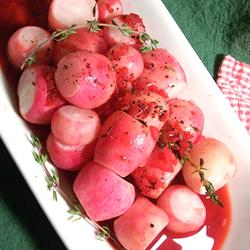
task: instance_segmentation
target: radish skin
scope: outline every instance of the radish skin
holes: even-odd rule
[[[47,139],[46,145],[50,158],[55,165],[57,167],[64,170],[71,171],[79,171],[83,166],[86,163],[92,159],[94,151],[94,145],[93,143],[86,145],[75,146],[67,145],[63,144],[56,139],[52,133],[51,133]]]
[[[14,33],[13,33],[8,42],[7,51],[9,59],[14,66],[20,69],[23,64],[25,60],[34,49],[42,42],[50,38],[50,33],[43,29],[39,27],[35,26],[26,26],[19,29]],[[35,60],[35,64],[46,64],[51,61],[54,45],[54,41],[50,40],[42,46],[37,53]]]
[[[123,8],[122,4],[120,0],[98,0],[97,2],[98,10],[98,14],[99,14],[98,18],[101,22],[105,22],[108,19],[115,16],[122,14],[123,10]]]
[[[19,100],[19,109],[21,114],[24,119],[31,123],[38,124],[49,124],[55,111],[60,107],[66,103],[57,90],[55,85],[54,78],[55,68],[49,66],[41,65],[37,65],[32,67],[25,69],[20,78],[17,91]]]
[[[185,233],[192,232],[197,230],[204,224],[206,217],[206,209],[202,201],[198,195],[186,186],[182,185],[172,185],[163,193],[157,201],[157,205],[164,211],[168,214],[169,218],[169,222],[167,226],[168,229],[176,233]]]
[[[94,162],[90,162],[85,166],[84,166],[76,178],[73,187],[74,192],[90,218],[95,221],[102,221],[114,218],[124,213],[132,206],[135,196],[135,191],[133,185],[128,182],[117,175],[110,170]]]
[[[68,145],[86,145],[94,141],[98,135],[100,128],[100,122],[99,117],[95,111],[87,109],[80,109],[71,105],[67,105],[62,107],[56,111],[52,119],[51,124],[51,129],[56,139],[62,143]]]

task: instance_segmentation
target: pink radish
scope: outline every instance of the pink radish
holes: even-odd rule
[[[203,166],[204,178],[212,183],[214,187],[215,191],[221,188],[228,183],[228,182],[234,175],[236,171],[236,162],[234,156],[230,150],[225,144],[218,140],[213,138],[208,138],[202,137],[200,141],[193,146],[193,147],[189,152],[190,157],[193,163],[199,167],[201,162]],[[205,189],[202,184],[199,174],[195,172],[195,168],[187,161],[184,166],[182,170],[183,175],[185,182],[191,189],[200,194],[204,194],[206,193]]]
[[[51,124],[51,129],[56,139],[62,143],[68,145],[86,145],[94,141],[98,135],[100,127],[100,121],[98,115],[93,110],[85,109],[80,109],[73,106],[68,105],[62,107],[56,111],[52,119]]]
[[[78,175],[74,183],[73,188],[76,195],[87,213],[89,217],[95,221],[102,221],[110,219],[119,216],[128,210],[132,206],[135,196],[135,191],[133,185],[128,182],[115,174],[110,170],[94,162],[90,162],[85,166],[84,166]]]
[[[184,72],[181,66],[175,58],[168,52],[164,49],[157,49],[150,52],[143,53],[143,58],[145,67],[143,72],[141,75],[134,83],[135,88],[139,90],[147,89],[151,91],[154,91],[161,94],[166,97],[175,97],[179,95],[186,85],[186,77]]]
[[[149,159],[146,165],[140,168],[137,168],[132,174],[135,181],[141,192],[141,194],[154,199],[158,198],[162,193],[169,185],[181,169],[181,165],[179,161],[176,157],[168,147],[162,149],[156,146]]]
[[[90,109],[98,107],[107,102],[113,93],[115,89],[116,83],[116,75],[112,68],[112,64],[109,59],[102,55],[97,53],[92,53],[85,51],[76,51],[78,52],[73,52],[67,55],[60,60],[55,76],[56,84],[59,91],[66,100],[70,103],[78,107],[83,108],[88,108]]]
[[[107,43],[110,47],[116,44],[120,43],[124,43],[128,45],[132,45],[138,49],[141,47],[141,43],[138,37],[138,34],[133,33],[129,36],[124,35],[119,29],[111,27],[105,27],[104,30],[104,37]],[[114,23],[119,26],[125,25],[129,28],[134,30],[135,31],[139,32],[143,32],[145,31],[145,27],[141,18],[137,14],[131,13],[129,14],[123,15],[119,15],[108,21],[108,23]]]
[[[34,49],[42,42],[49,38],[50,36],[49,32],[39,27],[33,26],[26,26],[17,30],[10,38],[8,42],[7,48],[8,56],[12,64],[18,68],[21,68],[25,60]],[[50,40],[46,43],[45,43],[36,55],[35,62],[37,64],[45,64],[50,62],[52,56],[54,45],[53,41]]]
[[[107,56],[111,61],[117,74],[117,80],[119,84],[123,83],[124,82],[131,82],[138,78],[141,74],[143,70],[144,66],[142,57],[140,53],[134,48],[125,44],[118,44],[116,45],[115,45],[108,51]]]
[[[198,195],[186,186],[182,185],[173,185],[168,188],[160,197],[157,202],[157,206],[159,206],[162,210],[166,212],[169,217],[169,222],[167,226],[168,229],[176,233],[186,233],[198,230],[204,223],[206,218],[206,209],[202,201]]]
[[[132,207],[124,214],[114,221],[114,230],[117,237],[120,243],[128,250],[145,250],[147,247],[154,239],[165,227],[168,223],[169,219],[166,213],[158,207],[145,198],[139,196],[136,200]]]
[[[168,117],[169,110],[169,106],[166,102],[165,98],[153,92],[149,91],[142,91],[140,92],[135,92],[132,94],[127,94],[120,100],[120,104],[121,110],[125,111],[137,119],[144,121],[147,126],[153,126],[160,130],[163,126]]]
[[[76,146],[67,145],[63,144],[56,139],[52,133],[48,136],[47,143],[47,150],[52,161],[55,165],[58,168],[70,171],[78,171],[82,168],[85,163],[89,161],[93,156],[94,150],[94,146],[93,142],[92,144]]]
[[[96,5],[96,1],[94,0],[52,0],[49,9],[48,19],[50,27],[55,30],[58,29],[65,29],[69,27],[74,24],[78,25],[85,24],[88,20],[92,20],[98,16],[98,13],[94,13],[96,9],[97,11]]]
[[[72,52],[79,50],[84,51],[82,50],[86,50],[90,52],[94,52],[104,54],[107,50],[107,46],[102,33],[101,31],[97,32],[90,32],[86,29],[82,28],[83,29],[78,29],[76,34],[71,35],[66,39],[62,41],[57,42],[55,46],[53,57],[53,60],[56,65],[60,60],[62,58],[66,55]]]
[[[20,78],[17,91],[19,100],[19,108],[20,112],[24,119],[31,123],[40,124],[46,124],[50,123],[52,117],[55,111],[61,106],[65,103],[59,92],[57,90],[54,82],[54,78],[55,68],[43,65],[38,65],[26,69],[22,74]]]
[[[123,10],[123,8],[122,4],[120,0],[99,0],[97,1],[98,11],[99,17],[98,18],[101,22],[105,22],[106,20],[107,19],[112,17],[118,15],[122,14]]]
[[[109,168],[120,176],[124,177],[128,175],[132,172],[139,166],[145,164],[150,155],[154,148],[157,139],[158,131],[147,127],[142,124],[131,116],[121,111],[117,111],[110,116],[105,122],[101,129],[96,145],[94,157],[95,161]]]

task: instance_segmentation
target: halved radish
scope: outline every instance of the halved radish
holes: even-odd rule
[[[75,51],[82,50],[80,51],[86,50],[90,52],[94,52],[103,54],[106,53],[107,49],[108,49],[105,41],[103,37],[103,33],[102,31],[94,32],[90,32],[86,29],[82,28],[83,29],[78,29],[76,34],[71,35],[66,39],[62,41],[57,42],[55,46],[53,57],[54,64],[58,64],[61,58],[70,53]]]
[[[94,143],[93,143],[86,145],[81,145],[77,146],[67,145],[63,144],[56,139],[52,133],[51,133],[47,139],[47,144],[46,142],[47,150],[52,161],[55,165],[58,168],[70,171],[77,171],[81,169],[85,163],[92,159],[94,151]]]
[[[116,44],[120,43],[124,43],[128,45],[132,45],[138,49],[141,47],[141,43],[138,34],[133,33],[129,36],[124,35],[119,29],[111,27],[105,27],[104,30],[104,37],[107,43],[110,47]],[[145,31],[145,27],[141,18],[139,15],[132,13],[129,14],[119,15],[110,20],[108,20],[108,23],[114,23],[119,26],[122,27],[122,25],[126,25],[129,28],[134,30],[135,31],[139,32],[143,32]]]
[[[98,16],[98,14],[96,6],[96,1],[94,0],[52,0],[51,4],[50,5],[48,18],[49,24],[52,29],[64,29],[69,27],[74,24],[81,25],[81,24],[85,24],[88,20],[92,20]]]
[[[139,90],[147,89],[161,94],[167,97],[175,97],[179,95],[186,85],[186,77],[184,72],[181,66],[175,58],[168,52],[164,49],[157,49],[150,52],[143,53],[143,58],[145,67],[143,72],[141,75],[134,83],[135,88]]]
[[[102,55],[97,53],[92,53],[85,51],[77,51],[69,54],[62,58],[59,63],[55,76],[55,80],[59,91],[66,100],[72,104],[78,107],[83,108],[90,108],[90,109],[98,107],[105,103],[111,96],[115,90],[116,82],[116,75],[112,67],[112,64],[109,59]]]
[[[32,123],[39,124],[46,124],[50,123],[52,117],[55,111],[66,102],[62,98],[55,85],[54,78],[55,68],[43,65],[38,65],[25,69],[20,78],[17,91],[19,100],[19,108],[20,112],[24,119]]]
[[[120,0],[99,0],[97,1],[98,11],[98,18],[101,22],[105,22],[107,18],[110,18],[114,16],[122,14],[123,10],[123,8],[122,4]]]
[[[154,148],[157,139],[158,131],[152,129],[147,127],[128,114],[118,111],[112,114],[104,123],[101,129],[96,145],[94,157],[95,161],[109,168],[120,176],[124,177],[128,175],[132,172],[139,166],[145,164],[150,155]]]
[[[181,165],[179,161],[171,150],[166,147],[162,150],[160,147],[156,146],[149,159],[146,165],[142,167],[136,169],[132,174],[135,181],[141,192],[141,194],[154,199],[158,198],[162,193],[169,185],[181,169]]]
[[[100,121],[97,113],[92,110],[86,109],[80,109],[73,106],[68,105],[62,107],[56,111],[52,119],[51,124],[51,129],[56,139],[62,143],[68,145],[86,145],[94,141],[98,135],[100,127]]]
[[[140,92],[128,93],[119,101],[120,109],[127,112],[134,117],[142,121],[149,126],[153,126],[160,130],[163,126],[168,117],[169,110],[169,106],[164,97],[153,92],[149,91],[142,91]]]
[[[120,243],[128,250],[145,250],[147,247],[154,239],[164,228],[168,223],[169,219],[166,213],[158,207],[145,198],[141,197],[138,197],[132,207],[124,214],[114,221],[114,230],[117,237]]]
[[[110,219],[119,216],[128,210],[132,206],[135,196],[135,191],[133,185],[128,182],[117,175],[107,168],[100,165],[94,162],[90,162],[85,166],[84,166],[76,178],[73,187],[75,193],[88,215],[92,219],[95,221],[102,221]]]
[[[144,66],[142,57],[140,53],[134,48],[125,44],[119,44],[115,45],[108,51],[107,56],[110,59],[117,74],[117,80],[119,84],[130,82],[134,81],[136,79],[140,76],[143,71]]]
[[[204,223],[206,218],[206,209],[202,201],[198,195],[190,189],[184,185],[173,185],[168,187],[166,191],[161,195],[157,202],[157,206],[159,206],[162,210],[166,212],[169,217],[169,222],[167,228],[171,231],[178,233],[186,233],[198,230]]]
[[[204,178],[212,183],[214,187],[215,191],[221,188],[228,183],[228,182],[234,175],[236,171],[236,162],[234,156],[230,150],[225,144],[218,140],[213,138],[208,138],[202,137],[198,143],[194,144],[193,148],[189,152],[190,158],[195,165],[199,167],[202,161],[203,168]],[[185,182],[191,189],[200,194],[205,194],[206,190],[202,184],[200,177],[198,173],[195,169],[193,165],[191,165],[189,161],[186,161],[182,170],[183,175]]]
[[[26,26],[17,30],[10,38],[8,42],[7,48],[8,56],[12,64],[18,68],[22,68],[21,67],[25,60],[29,55],[32,51],[35,48],[42,42],[48,39],[50,36],[49,32],[39,27],[33,26]],[[50,40],[42,46],[37,53],[35,63],[38,64],[45,64],[50,62],[52,56],[54,45],[54,41]]]

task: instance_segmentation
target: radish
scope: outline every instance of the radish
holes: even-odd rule
[[[124,35],[119,29],[111,27],[105,27],[104,30],[104,37],[109,47],[119,43],[124,43],[128,45],[132,45],[138,49],[141,47],[141,43],[138,34],[133,33],[129,36]],[[108,20],[108,23],[114,23],[119,26],[122,27],[122,25],[126,25],[129,28],[135,31],[140,32],[145,32],[145,27],[142,20],[139,15],[132,13],[129,14],[119,15],[110,20]]]
[[[143,54],[143,58],[145,67],[143,72],[139,78],[134,82],[134,87],[139,90],[147,89],[161,94],[165,97],[175,97],[179,95],[186,85],[186,77],[184,72],[181,66],[175,58],[169,52],[164,49],[156,49],[156,50],[144,53]]]
[[[94,157],[94,160],[100,164],[109,168],[117,174],[123,177],[127,176],[132,172],[139,166],[145,164],[150,155],[154,148],[157,139],[158,134],[158,130],[150,127],[147,127],[128,114],[118,111],[112,114],[104,123],[101,129],[96,145]]]
[[[47,31],[39,27],[33,26],[26,26],[17,30],[9,39],[7,47],[7,51],[9,59],[14,66],[20,69],[23,64],[25,60],[34,49],[42,42],[49,39],[50,35]],[[42,46],[36,54],[35,63],[38,64],[45,64],[50,62],[52,56],[54,45],[54,41],[50,40]]]
[[[127,112],[134,117],[142,121],[149,126],[153,126],[160,130],[163,126],[168,117],[169,110],[169,106],[166,101],[162,96],[150,91],[140,91],[142,92],[127,93],[124,97],[120,99],[120,109]]]
[[[60,94],[57,90],[54,82],[54,78],[55,68],[43,65],[38,65],[26,69],[22,74],[19,81],[18,86],[17,92],[19,100],[19,108],[20,112],[24,119],[31,123],[38,124],[49,124],[54,113],[57,109],[65,103],[64,99],[62,98]]]
[[[116,83],[116,75],[112,68],[112,64],[109,59],[102,55],[97,53],[92,53],[85,51],[77,51],[69,54],[62,58],[59,63],[55,76],[55,80],[59,91],[66,100],[70,103],[80,108],[90,108],[88,109],[96,108],[107,102],[113,93],[115,89]]]
[[[95,13],[97,9],[96,6],[96,1],[94,0],[52,0],[50,4],[48,16],[48,21],[51,28],[55,30],[58,29],[65,29],[69,27],[74,24],[78,25],[85,24],[88,20],[92,20],[98,16],[98,13]]]
[[[126,82],[131,82],[138,78],[141,74],[143,70],[144,66],[142,57],[140,53],[134,48],[125,44],[118,44],[116,45],[115,45],[108,51],[107,56],[110,59],[117,74],[117,80],[119,84],[123,84],[123,81],[126,85]]]
[[[47,139],[47,144],[46,142],[47,150],[52,161],[55,165],[58,168],[70,171],[78,171],[82,168],[85,163],[89,161],[92,157],[94,152],[94,143],[93,143],[86,145],[81,145],[77,146],[67,145],[63,144],[56,139],[52,133],[51,133]]]
[[[176,233],[186,233],[198,230],[204,223],[206,218],[206,209],[202,201],[198,195],[190,189],[184,185],[172,185],[163,193],[157,201],[157,206],[159,206],[162,210],[166,212],[169,217],[169,222],[167,226],[168,229]]]
[[[97,1],[98,11],[98,15],[99,13],[98,19],[102,22],[104,22],[109,18],[122,14],[123,10],[123,8],[122,4],[120,0],[99,0]]]
[[[114,230],[117,237],[120,243],[128,250],[144,250],[164,228],[168,223],[169,219],[166,213],[158,207],[145,198],[142,197],[138,197],[132,207],[124,214],[118,218],[114,222]]]
[[[168,147],[162,149],[156,146],[149,159],[146,165],[142,167],[136,169],[132,174],[133,177],[137,185],[141,192],[141,194],[154,199],[158,198],[162,193],[169,185],[181,169],[181,165],[179,161],[176,157]]]
[[[76,178],[73,187],[74,191],[80,202],[84,208],[90,218],[95,221],[102,221],[110,219],[119,216],[128,210],[132,206],[135,196],[135,191],[133,185],[128,182],[115,174],[110,170],[94,162],[90,162],[85,166],[84,166]]]
[[[202,137],[200,141],[194,145],[192,149],[188,152],[192,161],[195,165],[200,166],[201,160],[203,163],[203,168],[204,178],[212,183],[214,187],[215,191],[223,187],[234,175],[236,171],[236,162],[234,156],[230,150],[225,144],[218,140],[213,138],[208,138]],[[188,160],[186,162],[182,170],[182,172],[185,182],[191,189],[200,194],[206,194],[206,191],[200,179],[198,172],[195,172],[195,169]]]
[[[86,50],[90,52],[94,52],[104,54],[107,50],[107,46],[105,41],[103,37],[103,32],[101,31],[95,32],[90,32],[86,29],[82,28],[78,29],[76,34],[70,35],[67,39],[57,42],[55,46],[53,57],[54,64],[58,64],[61,58],[70,53],[78,50],[82,50],[80,51]]]
[[[62,143],[68,145],[86,145],[93,142],[96,138],[99,132],[100,126],[100,121],[98,115],[93,110],[85,109],[80,109],[71,105],[67,105],[62,107],[56,111],[52,119],[51,124],[51,129],[56,139]]]

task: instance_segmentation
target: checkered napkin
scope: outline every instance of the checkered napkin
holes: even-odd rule
[[[218,76],[217,83],[219,87],[229,101],[231,105],[237,114],[239,118],[243,123],[246,127],[250,134],[250,65],[236,60],[231,56],[229,55],[223,59],[218,72]]]

